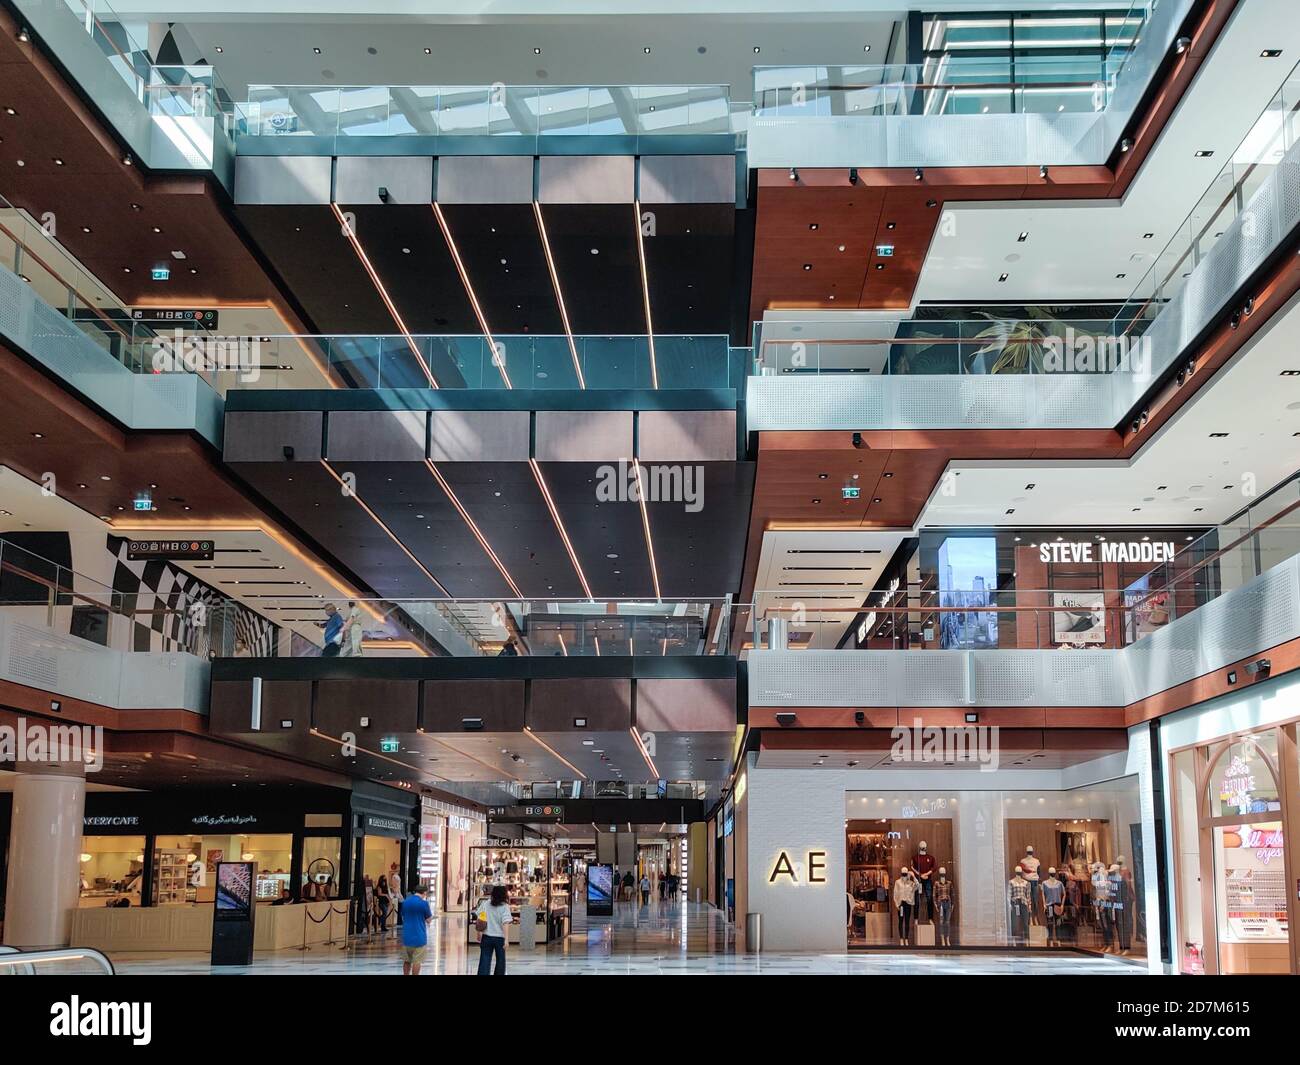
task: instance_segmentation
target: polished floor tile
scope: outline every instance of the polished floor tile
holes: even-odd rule
[[[962,952],[917,954],[865,953],[737,953],[734,934],[718,911],[704,905],[652,903],[649,907],[619,905],[612,919],[590,922],[578,916],[573,933],[563,941],[533,950],[509,949],[507,969],[511,974],[552,975],[880,974],[885,975],[969,974],[1040,975],[1061,974],[1140,975],[1145,969],[1113,959],[1064,954]],[[391,936],[301,951],[261,952],[248,967],[213,967],[205,955],[194,953],[119,953],[112,960],[120,974],[245,974],[271,975],[396,974],[402,970],[397,941]],[[439,916],[431,926],[430,947],[422,975],[471,974],[477,965],[478,948],[467,943],[464,916]]]

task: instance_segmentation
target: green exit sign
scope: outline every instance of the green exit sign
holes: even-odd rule
[[[381,753],[392,754],[399,753],[401,745],[399,740],[394,738],[385,738],[380,740],[380,749]]]

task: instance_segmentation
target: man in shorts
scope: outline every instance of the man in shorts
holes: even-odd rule
[[[432,919],[432,912],[425,898],[426,886],[419,884],[401,902],[403,975],[418,975],[427,950],[427,922]]]

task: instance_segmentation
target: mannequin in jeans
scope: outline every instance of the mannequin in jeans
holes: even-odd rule
[[[910,946],[912,935],[912,917],[919,889],[919,885],[909,868],[903,866],[893,887],[893,899],[897,912],[899,945]]]
[[[1032,898],[1029,880],[1025,879],[1023,867],[1016,865],[1013,876],[1008,883],[1007,894],[1010,921],[1008,925],[1013,946],[1022,946],[1027,945],[1029,920]]]
[[[938,878],[933,884],[932,895],[937,917],[937,925],[936,946],[951,946],[951,918],[953,910],[953,883],[948,879],[946,867],[939,867]]]

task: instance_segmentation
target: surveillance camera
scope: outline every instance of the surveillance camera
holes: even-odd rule
[[[796,721],[796,714],[792,712],[780,712],[776,714],[777,723],[783,727],[789,727],[794,725]]]
[[[865,724],[866,714],[862,711],[856,711],[854,714],[854,720],[856,725],[861,726]]]
[[[1268,676],[1271,669],[1271,660],[1264,658],[1249,663],[1244,667],[1247,674],[1253,676]]]
[[[481,731],[483,728],[483,721],[481,717],[467,717],[462,719],[462,728],[466,731]]]
[[[388,203],[390,199],[390,196],[388,188],[384,186],[379,186],[377,192],[378,199],[384,203]]]
[[[283,458],[287,461],[293,461],[295,456],[295,449],[291,446],[284,446],[282,449]]]
[[[855,167],[849,169],[848,174],[848,180],[851,185],[856,185],[859,179],[858,169]]]
[[[859,431],[852,434],[852,446],[856,449],[861,449],[864,445],[862,434]]]

